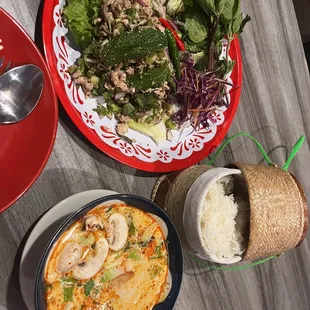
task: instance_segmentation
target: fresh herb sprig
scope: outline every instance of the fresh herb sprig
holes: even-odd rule
[[[182,38],[185,42],[187,50],[194,53],[194,60],[197,61],[197,69],[212,71],[217,71],[222,78],[233,69],[233,62],[230,61],[228,55],[230,45],[234,38],[242,32],[246,24],[251,18],[247,15],[244,17],[241,11],[240,0],[202,0],[184,1],[184,7],[182,13],[178,12],[177,18],[177,22],[183,30],[183,34]],[[222,48],[222,42],[225,37],[227,41],[226,55],[224,60],[219,58]]]

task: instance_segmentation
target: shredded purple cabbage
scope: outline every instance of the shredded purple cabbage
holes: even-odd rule
[[[194,69],[194,62],[189,58],[182,63],[186,65],[182,69],[182,75],[180,80],[176,82],[176,98],[170,98],[170,103],[175,103],[177,102],[181,104],[181,109],[172,116],[173,121],[180,125],[190,119],[193,125],[197,128],[201,126],[209,128],[210,122],[215,123],[214,112],[217,108],[226,104],[225,98],[226,92],[225,84],[228,84],[223,80],[219,79],[215,72],[205,72]]]

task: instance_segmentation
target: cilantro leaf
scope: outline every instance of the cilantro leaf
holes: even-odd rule
[[[84,286],[84,292],[85,296],[88,296],[91,292],[91,291],[95,285],[94,281],[93,280],[89,280]]]

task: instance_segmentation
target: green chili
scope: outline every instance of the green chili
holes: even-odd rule
[[[171,59],[175,72],[177,79],[180,79],[181,76],[180,65],[179,51],[177,45],[176,46],[176,41],[172,33],[169,29],[166,29],[165,31],[167,38],[168,42],[168,46],[169,52]]]

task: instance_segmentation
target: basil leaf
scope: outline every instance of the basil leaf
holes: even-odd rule
[[[64,286],[63,288],[64,302],[68,302],[72,301],[73,293],[73,286]]]
[[[84,286],[84,292],[85,296],[88,296],[91,292],[91,291],[95,285],[94,281],[93,280],[89,280]]]

